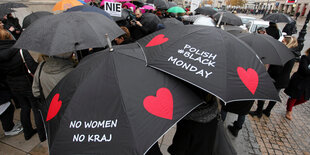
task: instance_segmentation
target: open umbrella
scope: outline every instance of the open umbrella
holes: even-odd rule
[[[178,6],[174,6],[176,7],[172,7],[167,10],[167,12],[172,13],[185,13],[186,11],[182,8]]]
[[[105,11],[104,10],[94,6],[84,5],[79,5],[81,6],[76,6],[71,8],[64,12],[80,11],[85,12],[94,12],[99,13],[106,16],[108,18],[112,20],[114,19],[110,16],[110,14]]]
[[[178,6],[175,2],[172,2],[168,1],[169,7],[169,8],[173,7]]]
[[[239,26],[243,24],[241,18],[237,16],[236,15],[229,12],[220,12],[213,15],[213,17],[218,21],[225,23],[236,26]],[[222,19],[221,17],[222,15]]]
[[[8,8],[8,9],[12,8],[16,8],[29,7],[22,3],[11,2],[7,2],[7,3],[0,4],[0,8]]]
[[[57,2],[53,9],[53,11],[62,10],[66,10],[75,6],[82,5],[84,4],[77,0],[62,0],[58,2]]]
[[[199,17],[194,21],[193,25],[198,25],[209,26],[213,26],[213,28],[216,24],[212,18],[205,16],[201,16]]]
[[[273,13],[268,15],[267,15],[261,19],[263,19],[263,20],[272,22],[276,23],[280,23],[282,22],[286,23],[290,23],[294,21],[291,17],[286,14],[282,13]]]
[[[146,3],[150,3],[155,5],[157,9],[169,9],[169,5],[168,1],[164,0],[147,0]]]
[[[246,33],[247,31],[242,29],[242,28],[238,26],[224,25],[223,26],[224,31],[225,31],[236,36],[237,35],[239,35],[241,33]]]
[[[86,49],[90,48],[101,47],[105,47],[108,43],[105,35],[107,34],[111,40],[125,33],[116,23],[105,16],[101,14],[97,13],[89,12],[68,12],[55,15],[48,16],[39,19],[28,27],[21,35],[14,46],[17,48],[32,50],[38,52],[48,55],[55,55],[63,53]]]
[[[124,3],[122,6],[122,7],[127,6],[128,9],[131,9],[131,7],[133,12],[136,8],[136,6],[132,3]]]
[[[283,65],[288,61],[294,58],[295,58],[294,54],[282,43],[272,37],[268,35],[252,33],[242,33],[237,37],[249,45],[257,54],[260,58],[264,64]]]
[[[177,26],[182,25],[184,25],[183,22],[180,21],[175,18],[164,18],[160,20],[162,21],[162,22],[165,26],[165,28]]]
[[[156,9],[152,6],[148,5],[145,5],[141,8],[148,10],[154,10]]]
[[[141,48],[135,44],[131,44],[124,46],[115,46],[114,52],[98,52],[85,58],[75,69],[59,82],[50,94],[42,109],[47,131],[50,155],[67,154],[94,154],[117,155],[143,155],[163,134],[188,113],[202,102],[202,99],[181,81],[173,77],[151,68],[145,66],[145,60]]]
[[[247,45],[232,35],[218,28],[206,26],[194,26],[180,26],[168,29],[164,29],[156,32],[143,38],[138,41],[143,48],[147,59],[147,64],[152,67],[172,75],[213,94],[225,102],[229,102],[243,100],[280,100],[277,92],[264,66],[253,50]]]
[[[143,7],[144,5],[143,1],[141,0],[135,0],[131,2],[138,7]]]
[[[52,13],[45,11],[37,11],[39,12],[34,12],[26,16],[23,20],[22,28],[26,28],[32,23],[38,19],[44,17],[44,16],[53,15]]]
[[[132,0],[116,0],[116,2],[127,2]]]
[[[128,9],[122,9],[121,16],[121,17],[112,16],[113,20],[117,22],[120,21],[130,19],[131,11]]]
[[[196,9],[195,12],[200,14],[207,15],[211,16],[217,13],[217,11],[210,7],[200,7]]]
[[[105,2],[116,2],[113,0],[102,0],[100,4],[100,6],[104,6]]]

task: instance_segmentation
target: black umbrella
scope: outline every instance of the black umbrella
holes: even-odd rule
[[[89,12],[69,12],[55,15],[48,16],[39,19],[28,27],[22,34],[14,46],[14,47],[36,51],[48,55],[55,55],[63,53],[68,52],[98,47],[105,47],[108,43],[105,35],[108,34],[109,38],[112,40],[121,35],[125,32],[113,21],[109,19],[105,16],[101,14]]]
[[[10,13],[15,12],[15,11],[9,8],[0,7],[0,19],[4,17],[6,15]]]
[[[294,21],[291,17],[283,13],[274,13],[267,15],[261,19],[263,19],[263,20],[272,22],[276,23],[280,23],[282,22],[286,23],[290,23]]]
[[[198,8],[194,11],[197,13],[205,15],[210,15],[211,16],[217,13],[217,11],[210,7],[200,7],[202,8]]]
[[[272,37],[268,35],[252,33],[243,33],[238,36],[239,40],[240,39],[249,45],[257,54],[260,58],[264,64],[283,65],[288,61],[294,58],[295,57],[293,53],[282,43]]]
[[[168,9],[175,6],[179,6],[174,2],[168,2],[169,6],[169,8]]]
[[[147,0],[146,3],[150,3],[155,5],[157,9],[169,9],[169,5],[168,1],[164,0]]]
[[[172,27],[180,25],[185,25],[183,23],[175,18],[165,18],[161,19],[162,22],[165,26],[165,28]]]
[[[118,17],[112,16],[113,20],[117,22],[118,21],[126,20],[130,20],[130,16],[134,17],[132,13],[129,9],[122,9],[121,17]]]
[[[38,19],[45,16],[52,15],[54,14],[46,11],[37,11],[39,12],[34,12],[29,15],[26,16],[23,20],[22,28],[26,28],[32,23]]]
[[[48,137],[50,155],[67,154],[93,154],[116,155],[141,155],[147,151],[163,134],[188,113],[202,102],[202,99],[181,81],[173,77],[146,66],[143,53],[140,47],[135,44],[130,44],[126,46],[116,46],[113,52],[98,52],[85,58],[76,68],[57,84],[47,99],[47,103],[43,109],[43,115],[46,125]]]
[[[225,31],[236,36],[237,35],[239,35],[241,33],[245,33],[246,30],[244,30],[240,27],[238,26],[224,25],[223,28],[224,26],[224,31]]]
[[[213,17],[218,21],[219,21],[221,16],[222,16],[222,18],[220,22],[221,22],[232,25],[237,26],[239,26],[243,24],[241,18],[229,12],[220,12],[213,15]]]
[[[252,100],[256,99],[263,100],[276,100],[280,101],[278,94],[264,66],[253,50],[243,42],[232,35],[218,28],[205,26],[179,26],[173,28],[160,30],[138,41],[144,49],[148,65],[162,71],[177,77],[213,94],[225,102],[229,102],[241,100]]]
[[[143,1],[138,1],[136,0],[131,2],[138,7],[143,7],[144,5]]]
[[[76,6],[69,9],[64,12],[68,12],[76,11],[89,12],[94,12],[99,13],[106,16],[108,18],[112,20],[114,19],[110,16],[110,14],[105,11],[104,10],[99,8],[95,6],[83,5],[78,5],[80,6]]]
[[[0,4],[0,8],[4,7],[5,8],[18,8],[27,7],[25,4],[21,3],[11,2],[6,3]]]

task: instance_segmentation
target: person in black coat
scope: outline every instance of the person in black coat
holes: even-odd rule
[[[280,36],[279,30],[276,24],[277,23],[269,22],[269,27],[267,28],[266,29],[267,34],[271,36],[277,40],[281,37]]]
[[[292,21],[294,22],[288,23],[286,24],[282,31],[283,32],[288,33],[286,34],[291,36],[293,34],[297,33],[296,21]]]
[[[19,123],[16,124],[13,122],[14,114],[15,109],[13,105],[10,101],[12,97],[12,95],[6,82],[5,76],[1,74],[0,77],[0,107],[2,106],[0,114],[0,118],[4,132],[5,135],[9,135],[11,136],[19,134],[23,129]],[[8,103],[9,105],[10,106],[6,107]],[[3,108],[7,107],[6,108],[6,109]]]
[[[43,123],[38,107],[38,100],[33,96],[32,91],[32,84],[33,78],[28,72],[34,73],[37,67],[37,63],[32,58],[28,51],[22,49],[23,55],[27,65],[27,67],[23,62],[20,51],[19,49],[12,48],[16,41],[12,39],[11,35],[5,30],[0,30],[0,73],[6,76],[6,81],[12,93],[17,97],[18,97],[21,105],[21,122],[24,129],[24,136],[27,141],[37,132],[38,132],[40,140],[42,141],[46,140],[44,127]],[[30,115],[32,109],[35,119],[37,130],[33,129],[31,122]]]
[[[132,27],[134,28],[131,33],[133,36],[132,37],[137,40],[138,39],[154,32],[158,30],[158,27],[160,23],[161,25],[161,21],[157,15],[150,13],[144,13],[143,15],[140,9],[136,9],[135,13],[136,17],[136,20],[131,21]]]
[[[280,90],[287,87],[289,83],[290,75],[290,74],[295,63],[295,59],[291,59],[291,60],[287,62],[284,66],[272,65],[269,66],[268,71],[268,72],[270,76],[274,81],[274,83],[273,83],[279,93],[280,91]],[[251,111],[249,114],[252,116],[256,116],[260,118],[262,117],[262,114],[265,114],[268,118],[270,115],[271,111],[275,105],[277,103],[274,101],[270,101],[268,105],[264,111],[263,108],[265,101],[261,100],[257,102],[258,103],[256,111]],[[294,37],[290,36],[286,36],[283,40],[282,42],[291,50],[294,55],[295,53],[293,52],[294,48],[298,46],[297,39]],[[299,55],[295,55],[296,57]]]
[[[228,112],[238,114],[238,117],[236,121],[234,121],[233,125],[228,125],[228,129],[231,133],[232,135],[236,137],[238,136],[238,132],[242,129],[243,123],[244,125],[246,115],[248,114],[250,110],[254,103],[255,102],[250,100],[248,101],[238,101],[227,103],[225,106],[224,102],[221,102],[222,107],[221,110],[221,116],[223,121],[225,121],[227,113]]]
[[[287,102],[287,107],[286,118],[290,120],[292,120],[292,107],[303,103],[310,99],[310,47],[306,52],[306,54],[301,57],[298,70],[293,75],[289,83],[289,85],[285,90],[284,92],[290,97]]]

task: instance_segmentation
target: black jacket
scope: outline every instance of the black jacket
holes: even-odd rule
[[[268,26],[270,27],[266,28],[266,33],[271,36],[277,40],[281,37],[280,36],[278,28],[275,26]]]
[[[5,76],[1,74],[0,77],[0,105],[5,103],[9,101],[12,97],[10,92],[9,89],[9,88],[6,82]]]
[[[305,56],[304,54],[301,58],[298,70],[293,75],[289,83],[289,86],[285,89],[285,93],[291,97],[297,99],[301,98],[303,94],[305,100],[309,100],[310,96],[310,56]]]
[[[31,93],[32,95],[32,78],[28,73],[24,63],[23,62],[19,52],[19,49],[11,48],[15,43],[17,41],[13,40],[0,40],[0,70],[1,74],[5,76],[8,84],[13,94],[16,93],[24,93],[28,94]],[[35,62],[27,50],[23,50],[23,54],[26,62],[28,66],[32,73],[34,73],[36,69],[38,64]]]
[[[270,65],[268,72],[270,76],[274,81],[274,86],[275,84],[276,89],[280,89],[285,88],[288,86],[290,77],[290,74],[294,65],[295,61],[295,59],[291,59],[293,60],[288,61],[284,66]]]

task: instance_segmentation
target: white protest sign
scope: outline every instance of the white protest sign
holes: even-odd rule
[[[190,12],[196,11],[195,10],[199,7],[201,0],[193,0],[191,1]]]
[[[121,3],[113,2],[105,2],[104,5],[104,10],[112,16],[119,17],[121,17],[122,8],[122,4]]]

